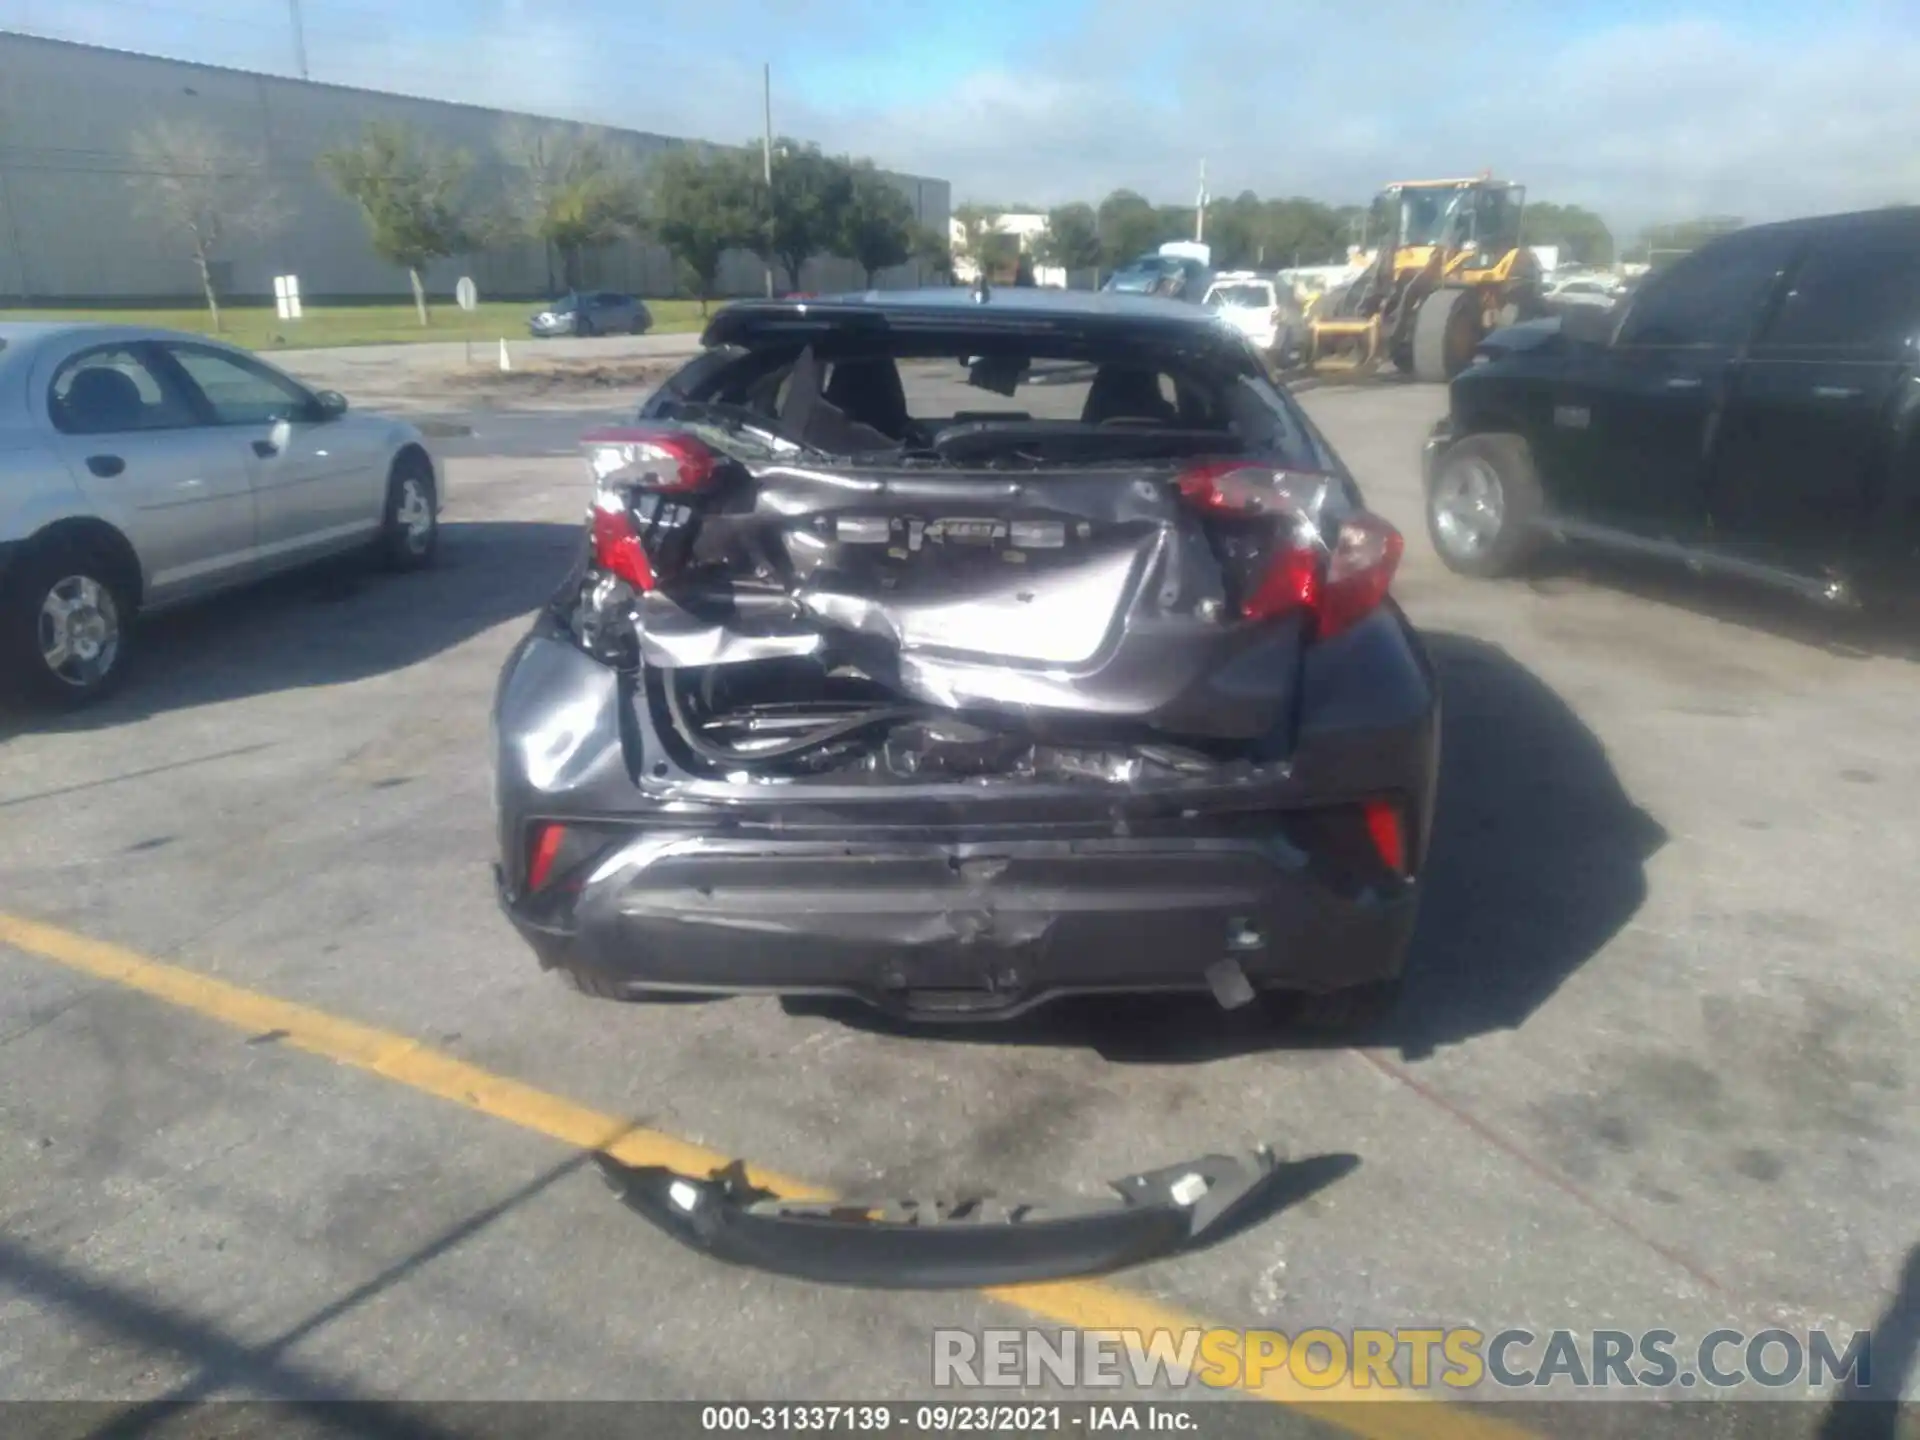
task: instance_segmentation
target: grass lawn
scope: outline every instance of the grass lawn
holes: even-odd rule
[[[486,302],[469,314],[447,300],[430,309],[432,324],[422,328],[411,304],[308,307],[300,321],[281,321],[272,307],[223,307],[221,336],[228,341],[259,350],[438,341],[527,339],[526,323],[539,306],[534,302]],[[0,321],[43,319],[138,324],[206,334],[211,330],[206,309],[64,309],[0,310]],[[646,301],[654,320],[653,334],[695,332],[703,327],[698,301],[664,299]]]

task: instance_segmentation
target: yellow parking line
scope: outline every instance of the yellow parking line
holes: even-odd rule
[[[664,1133],[629,1125],[624,1120],[465,1062],[417,1041],[149,958],[123,947],[0,911],[0,943],[123,986],[252,1034],[273,1034],[282,1044],[374,1074],[580,1148],[603,1151],[632,1166],[662,1166],[704,1176],[734,1158]],[[1476,1410],[1426,1402],[1427,1396],[1405,1390],[1354,1389],[1348,1379],[1330,1390],[1307,1387],[1283,1372],[1265,1377],[1246,1393],[1291,1407],[1367,1440],[1531,1440],[1531,1433]],[[981,1292],[1035,1316],[1083,1330],[1180,1331],[1211,1328],[1210,1323],[1121,1288],[1093,1281],[1069,1281],[994,1288]],[[832,1199],[830,1193],[801,1180],[749,1165],[753,1183],[794,1198]]]

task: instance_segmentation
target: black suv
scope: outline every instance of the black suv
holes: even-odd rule
[[[1424,457],[1429,531],[1443,561],[1457,572],[1486,576],[1513,573],[1548,539],[1592,542],[1780,585],[1825,602],[1846,604],[1883,592],[1910,575],[1920,537],[1920,208],[1904,207],[1750,227],[1715,239],[1650,278],[1620,311],[1530,322],[1492,334],[1450,389],[1450,412],[1428,439]]]

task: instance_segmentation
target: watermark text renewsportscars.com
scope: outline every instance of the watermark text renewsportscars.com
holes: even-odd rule
[[[1324,1391],[1469,1390],[1485,1385],[1537,1394],[1559,1390],[1609,1390],[1813,1392],[1841,1382],[1863,1391],[1872,1385],[1871,1333],[1867,1331],[1718,1330],[1684,1344],[1672,1330],[1498,1330],[1436,1327],[1301,1331],[1209,1329],[1169,1330],[937,1329],[933,1332],[931,1381],[936,1388],[987,1389],[1058,1385],[1071,1388],[1254,1389],[1273,1381]]]

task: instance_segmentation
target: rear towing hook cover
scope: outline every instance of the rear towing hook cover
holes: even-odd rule
[[[966,1289],[1048,1281],[1106,1273],[1212,1244],[1307,1197],[1354,1169],[1358,1157],[1337,1153],[1281,1162],[1265,1147],[1242,1155],[1215,1155],[1114,1181],[1115,1198],[1048,1209],[984,1197],[939,1201],[788,1201],[752,1184],[738,1162],[703,1179],[659,1167],[632,1167],[601,1153],[594,1158],[606,1182],[627,1206],[693,1249],[725,1262],[820,1283],[883,1289]]]

